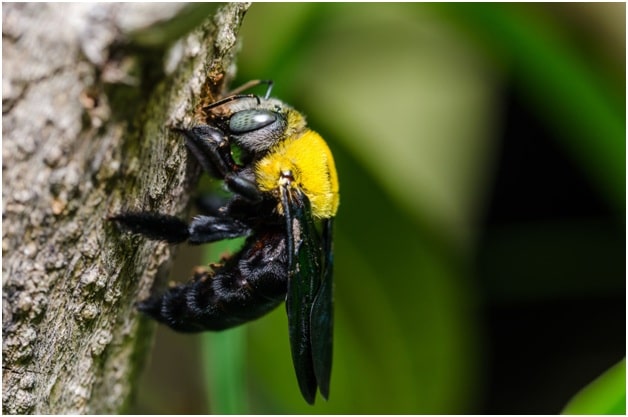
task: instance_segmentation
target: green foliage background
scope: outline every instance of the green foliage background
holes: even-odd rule
[[[154,362],[173,362],[161,371],[152,369],[138,397],[141,411],[183,413],[210,411],[220,413],[302,413],[449,414],[478,412],[486,392],[486,367],[490,360],[481,308],[486,291],[480,290],[474,260],[495,174],[503,113],[502,91],[507,80],[514,81],[523,100],[554,130],[556,145],[575,162],[614,215],[618,228],[625,229],[625,4],[256,4],[251,7],[242,27],[242,49],[238,64],[239,83],[258,78],[276,80],[273,95],[298,108],[327,140],[335,156],[341,182],[341,205],[335,228],[336,327],[331,399],[310,407],[300,398],[290,358],[284,307],[234,333],[202,336],[165,335],[161,328]],[[533,264],[518,276],[503,275],[488,292],[500,294],[504,303],[553,297],[558,300],[593,292],[604,294],[625,290],[625,279],[615,276],[601,283],[599,277],[582,280],[546,280],[546,271],[535,271]],[[513,261],[518,253],[541,244],[567,245],[589,239],[578,223],[559,239],[547,225],[534,225],[518,235],[505,234],[494,263]],[[613,401],[625,404],[625,364],[622,377],[612,382]],[[207,395],[196,382],[202,362],[211,388]],[[195,354],[211,354],[215,359],[204,362]],[[230,353],[243,349],[245,353],[230,360]],[[202,349],[182,347],[202,341]],[[199,260],[187,261],[184,271]],[[166,338],[175,346],[164,348]]]

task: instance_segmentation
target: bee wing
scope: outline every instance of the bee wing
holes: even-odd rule
[[[290,190],[285,187],[281,187],[281,199],[286,220],[288,261],[289,276],[286,306],[289,328],[289,334],[294,368],[302,395],[308,403],[313,405],[318,385],[313,359],[311,319],[314,300],[319,289],[322,271],[321,264],[322,250],[318,235],[312,218],[309,200],[305,195],[298,190]]]
[[[311,334],[312,356],[315,374],[321,394],[327,400],[329,396],[329,386],[331,374],[333,339],[333,264],[332,237],[333,219],[323,219],[322,238],[323,264],[321,276],[321,282],[312,307],[311,316]]]

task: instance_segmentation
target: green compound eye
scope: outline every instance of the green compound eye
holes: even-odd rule
[[[233,114],[229,120],[229,128],[231,132],[238,134],[245,133],[257,130],[267,126],[273,123],[277,120],[277,114],[271,111],[259,109],[253,109],[251,110],[243,110]]]

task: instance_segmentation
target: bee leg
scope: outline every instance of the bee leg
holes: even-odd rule
[[[174,129],[185,136],[185,141],[187,146],[205,171],[212,176],[219,179],[223,179],[227,173],[237,170],[237,165],[233,159],[227,136],[219,129],[206,125],[199,125],[189,129]]]
[[[247,200],[251,202],[258,202],[262,200],[263,196],[257,185],[254,180],[250,180],[243,175],[233,174],[235,173],[230,173],[225,176],[225,182],[231,191],[238,194]]]
[[[159,240],[171,243],[180,243],[185,241],[190,237],[189,228],[187,223],[173,216],[144,212],[126,212],[109,217],[108,220],[113,221],[122,229],[136,234],[140,234],[152,240]]]
[[[152,240],[158,240],[173,243],[181,243],[187,241],[191,244],[198,244],[212,242],[228,238],[234,238],[250,234],[250,229],[243,223],[235,219],[222,217],[198,216],[189,224],[173,216],[167,215],[143,212],[129,212],[110,217],[109,220],[116,222],[122,229],[136,234],[140,234]]]
[[[231,154],[231,149],[226,135],[219,129],[206,125],[199,125],[188,130],[180,129],[176,129],[186,137],[186,144],[204,169],[211,175],[219,179],[224,179],[229,189],[233,192],[239,194],[251,202],[258,202],[262,200],[262,195],[257,186],[254,178],[248,178],[252,173],[243,170],[235,162]]]
[[[206,216],[198,216],[194,218],[189,227],[189,235],[188,242],[191,244],[197,244],[208,243],[226,239],[234,238],[249,235],[251,232],[250,228],[240,221],[230,218]]]

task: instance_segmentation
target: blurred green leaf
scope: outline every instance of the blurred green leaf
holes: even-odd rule
[[[202,354],[208,390],[211,414],[247,414],[247,388],[245,374],[246,334],[246,327],[239,327],[221,332],[204,332],[201,340]]]
[[[626,363],[625,358],[621,361],[612,367],[595,380],[580,391],[567,405],[562,413],[565,414],[594,414],[598,415],[603,414],[622,415],[626,415]]]
[[[206,332],[202,334],[201,341],[202,353],[201,353],[210,406],[211,414],[247,414],[248,410],[245,357],[247,348],[246,327],[237,327],[220,332]],[[242,245],[244,239],[234,239],[214,243],[208,246],[205,252],[204,264],[218,261],[223,254],[236,252]]]

